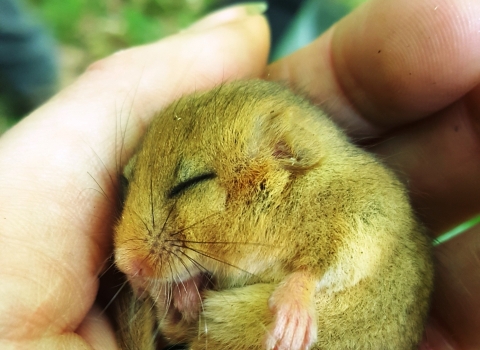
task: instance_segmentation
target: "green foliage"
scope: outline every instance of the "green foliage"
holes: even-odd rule
[[[173,33],[187,26],[202,16],[215,6],[220,5],[222,0],[108,0],[104,1],[92,0],[25,0],[27,9],[33,12],[33,16],[48,27],[56,38],[61,49],[61,65],[62,84],[68,84],[92,62],[121,49],[154,41]],[[9,101],[0,96],[0,135],[20,118],[12,112]]]
[[[31,5],[36,9],[42,19],[52,30],[59,41],[63,44],[72,45],[84,50],[87,54],[87,60],[91,61],[105,56],[120,49],[153,41],[175,32],[193,22],[211,9],[213,5],[219,4],[221,0],[132,0],[128,1],[116,0],[99,1],[95,0],[30,0]]]
[[[32,8],[37,9],[46,24],[52,28],[59,40],[63,42],[75,42],[77,34],[75,30],[77,25],[86,14],[88,9],[86,5],[88,0],[65,0],[67,1],[59,0],[31,0]]]

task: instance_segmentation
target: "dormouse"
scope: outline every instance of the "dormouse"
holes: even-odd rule
[[[154,349],[157,333],[171,344],[184,344],[187,349],[238,350],[299,349],[414,349],[421,339],[433,284],[433,271],[428,240],[410,205],[406,189],[391,171],[372,155],[352,144],[344,134],[321,110],[277,83],[249,80],[225,84],[207,92],[198,92],[180,99],[158,113],[149,128],[140,147],[125,169],[123,175],[126,187],[122,213],[115,229],[115,263],[128,279],[132,290],[131,301],[122,302],[124,309],[134,304],[138,313],[125,312],[119,336],[123,349]]]

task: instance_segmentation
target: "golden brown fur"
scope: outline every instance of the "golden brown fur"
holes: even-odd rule
[[[125,350],[155,349],[156,322],[154,308],[150,299],[141,299],[137,298],[133,295],[133,291],[129,288],[125,287],[116,298],[113,313],[115,320],[120,349]]]
[[[154,301],[161,332],[173,343],[189,343],[192,349],[264,349],[268,347],[327,349],[413,349],[421,337],[432,287],[432,269],[428,242],[410,207],[405,189],[392,173],[371,155],[352,145],[338,128],[320,111],[278,84],[259,81],[244,81],[223,85],[209,92],[184,97],[160,113],[151,124],[141,147],[124,172],[129,184],[122,216],[116,228],[115,243],[116,264],[127,276],[136,290],[146,290]],[[150,349],[138,338],[137,349]]]

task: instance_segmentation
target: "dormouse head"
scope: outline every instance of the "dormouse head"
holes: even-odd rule
[[[205,93],[197,93],[180,99],[159,114],[152,123],[139,150],[126,167],[123,176],[127,184],[123,212],[115,231],[116,263],[128,276],[141,275],[167,281],[186,279],[203,269],[214,273],[219,270],[235,269],[245,256],[259,254],[258,251],[275,241],[271,236],[276,212],[287,209],[292,183],[320,165],[325,155],[325,146],[337,131],[322,114],[308,103],[277,84],[259,81],[241,81],[223,85]],[[321,129],[328,137],[319,139]]]

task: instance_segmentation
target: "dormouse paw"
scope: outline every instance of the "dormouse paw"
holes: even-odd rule
[[[295,272],[287,277],[277,288],[269,299],[269,308],[274,314],[274,320],[265,339],[266,350],[308,350],[315,342],[317,338],[317,323],[315,305],[315,283],[309,274],[302,272]]]

